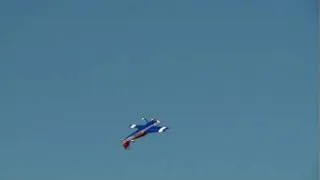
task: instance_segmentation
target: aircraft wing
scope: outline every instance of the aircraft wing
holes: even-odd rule
[[[154,126],[150,128],[147,130],[147,133],[160,133],[165,131],[170,128],[163,126]]]
[[[137,129],[141,129],[145,126],[143,125],[131,124],[130,123],[129,128],[135,129],[133,128]]]

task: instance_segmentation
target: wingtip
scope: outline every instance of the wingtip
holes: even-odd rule
[[[132,129],[136,127],[138,125],[134,124],[129,125],[129,128],[133,128]]]
[[[164,132],[168,130],[170,128],[168,127],[163,127],[159,129],[159,132]]]

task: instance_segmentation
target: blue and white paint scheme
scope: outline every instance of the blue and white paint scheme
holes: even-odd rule
[[[122,142],[123,147],[126,149],[128,149],[130,145],[131,142],[136,142],[134,141],[141,137],[142,137],[150,133],[160,133],[164,132],[170,128],[164,126],[160,126],[160,121],[156,119],[152,118],[150,121],[144,117],[141,119],[144,120],[146,123],[142,125],[132,124],[128,128],[135,129],[137,130],[135,131],[125,138]]]

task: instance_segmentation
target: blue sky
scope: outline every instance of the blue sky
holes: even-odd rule
[[[175,0],[149,1],[139,0],[135,1],[97,0],[90,1],[76,0],[40,1],[7,0],[0,3],[0,83],[0,108],[0,179],[49,180],[95,180],[110,179],[117,180],[138,179],[171,180],[182,179],[189,180],[193,179],[298,180],[315,179],[317,174],[316,144],[317,106],[316,94],[317,34],[316,1],[307,0],[233,1]],[[133,145],[131,151],[123,151],[120,141],[131,132],[128,124],[141,122],[139,113],[159,118],[163,124],[171,128],[167,133],[143,138]]]

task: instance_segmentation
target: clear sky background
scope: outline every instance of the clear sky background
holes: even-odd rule
[[[316,142],[317,109],[316,89],[317,33],[316,0],[232,0],[228,1],[218,0],[91,0],[70,0],[46,1],[41,0],[5,0],[0,2],[0,101],[0,180],[111,180],[145,179],[190,180],[199,179],[234,180],[315,180],[317,175]],[[142,123],[139,113],[159,118],[163,124],[172,128],[164,134],[148,136],[134,143],[129,152],[122,149],[121,140],[133,131],[127,127],[132,123]]]

